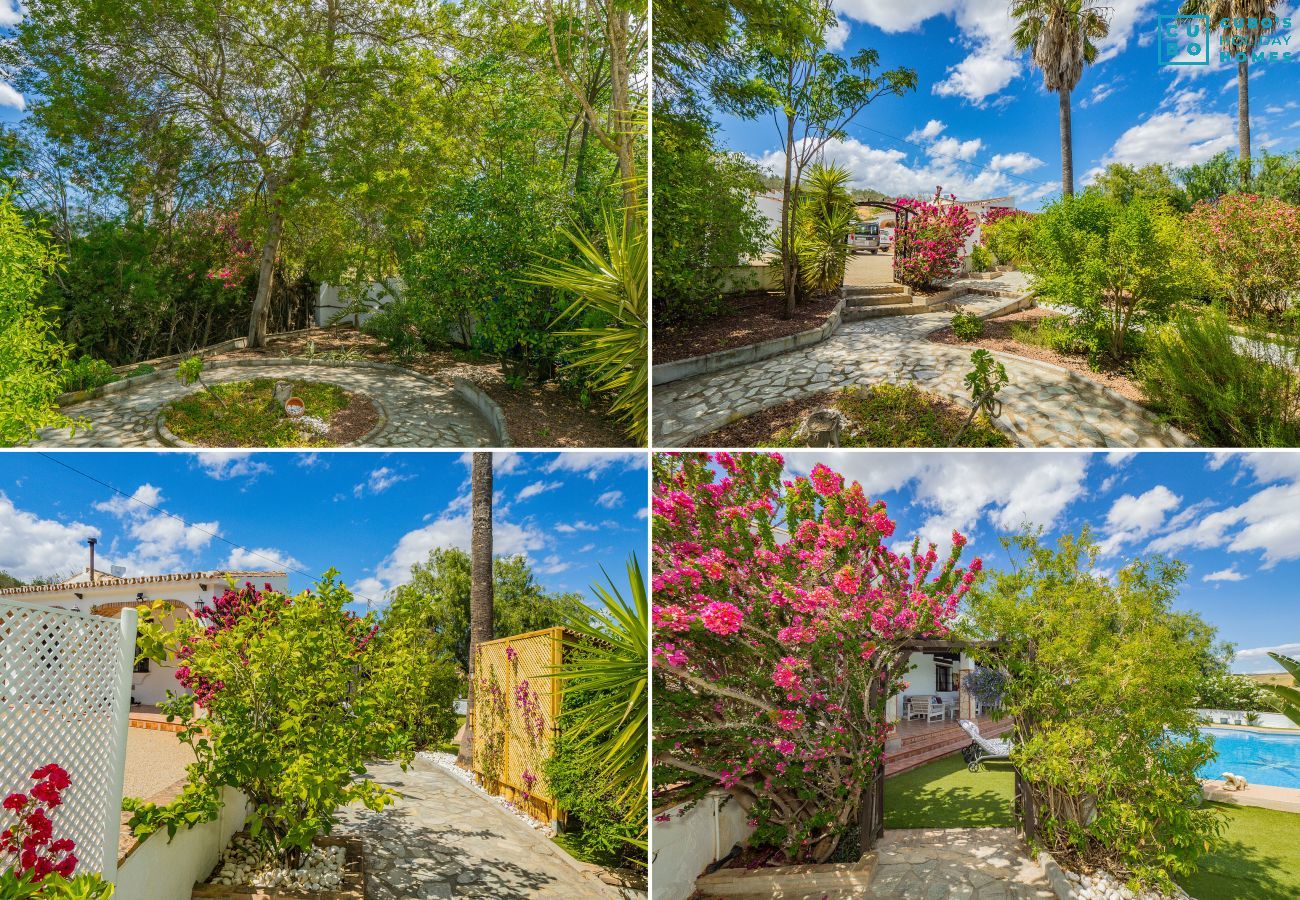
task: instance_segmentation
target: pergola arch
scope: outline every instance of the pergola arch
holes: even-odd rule
[[[894,213],[898,226],[895,235],[894,254],[896,258],[907,258],[910,254],[910,243],[907,239],[907,225],[911,215],[911,210],[897,202],[881,200],[857,200],[853,202],[857,208],[866,207],[884,209]]]

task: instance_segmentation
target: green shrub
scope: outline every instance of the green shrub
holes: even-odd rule
[[[1042,544],[1037,533],[1003,539],[1014,566],[992,574],[971,593],[966,610],[966,636],[996,642],[975,652],[978,663],[1008,672],[1001,708],[1014,722],[1012,762],[1026,781],[1037,820],[1037,843],[1069,867],[1104,867],[1142,883],[1168,887],[1171,880],[1194,871],[1198,857],[1214,848],[1222,828],[1222,818],[1202,804],[1198,768],[1215,757],[1211,742],[1199,733],[1193,707],[1204,669],[1218,657],[1213,628],[1194,614],[1179,610],[1179,589],[1187,569],[1181,562],[1157,556],[1132,558],[1116,576],[1098,572],[1098,546],[1086,528],[1077,536],[1065,534],[1054,547]]]
[[[995,263],[992,252],[986,247],[980,244],[976,244],[973,248],[969,258],[971,272],[986,272],[992,269]]]
[[[655,133],[653,267],[653,314],[656,325],[670,325],[708,319],[726,310],[722,292],[729,271],[745,257],[756,257],[764,245],[771,242],[767,220],[758,210],[754,199],[763,189],[763,179],[757,166],[742,154],[721,151],[714,142],[713,125],[701,117],[668,109],[666,102],[657,102],[654,112]]]
[[[223,787],[243,790],[251,805],[246,825],[251,836],[296,865],[317,836],[329,833],[342,807],[357,802],[377,811],[392,801],[391,793],[365,775],[367,760],[410,757],[408,738],[382,717],[389,681],[357,677],[370,669],[375,656],[373,616],[358,618],[345,609],[354,599],[330,569],[312,591],[289,597],[248,585],[233,587],[171,629],[171,612],[165,601],[153,606],[141,621],[141,649],[151,659],[180,663],[175,674],[188,693],[170,696],[159,707],[183,726],[178,738],[196,753],[182,795],[166,807],[134,802],[133,828],[189,826],[216,815]]]
[[[157,371],[156,367],[146,363],[141,363],[121,377],[128,378],[132,378],[155,373]]]
[[[951,327],[955,335],[963,341],[970,341],[978,339],[985,331],[985,320],[974,313],[959,311],[953,317],[951,321]]]
[[[400,361],[406,361],[430,348],[428,339],[433,333],[429,327],[423,330],[417,327],[414,315],[415,305],[403,299],[392,301],[366,320],[362,326],[363,333],[375,337],[383,343],[387,351]],[[426,316],[425,323],[430,322]]]
[[[0,185],[0,447],[30,441],[42,427],[66,425],[69,421],[59,413],[55,401],[63,389],[62,368],[69,349],[58,340],[56,321],[38,300],[57,261],[56,251],[45,234],[27,225],[5,189]]]
[[[64,390],[69,391],[79,391],[93,389],[119,380],[119,376],[115,374],[109,364],[102,360],[83,355],[75,361],[69,360],[64,368]]]
[[[1253,710],[1278,711],[1277,699],[1266,686],[1251,678],[1225,671],[1219,671],[1205,677],[1198,689],[1198,694],[1194,705],[1198,708],[1232,710]]]
[[[1064,354],[1076,354],[1089,353],[1091,349],[1087,335],[1081,334],[1068,315],[1047,316],[1032,325],[1013,323],[1011,327],[1012,337],[1019,342],[1042,347]]]
[[[1293,344],[1286,347],[1266,342],[1262,333],[1239,337],[1220,308],[1212,308],[1202,312],[1182,311],[1173,321],[1147,335],[1145,355],[1137,367],[1137,374],[1152,405],[1177,425],[1195,435],[1203,445],[1231,447],[1293,447],[1300,444],[1300,350]]]
[[[1096,191],[1057,200],[1036,218],[1028,268],[1037,276],[1035,287],[1040,300],[1076,309],[1075,322],[1097,354],[1116,365],[1135,353],[1138,333],[1165,320],[1177,299],[1194,286],[1199,269],[1188,262],[1188,245],[1181,221],[1162,202],[1139,198],[1123,204]]]
[[[1300,207],[1277,199],[1241,194],[1229,194],[1212,203],[1200,202],[1187,219],[1187,229],[1201,237],[1198,243],[1208,263],[1205,269],[1220,294],[1229,298],[1231,312],[1238,320],[1249,321],[1261,316],[1273,322],[1282,321],[1300,284]]]
[[[992,253],[998,264],[1018,267],[1025,265],[1035,235],[1036,217],[1025,213],[1004,216],[993,222],[987,222],[981,226],[981,241]]]
[[[855,210],[847,188],[851,175],[845,168],[818,162],[812,167],[805,178],[796,212],[795,252],[797,257],[799,277],[805,290],[815,294],[825,294],[838,289],[843,282],[849,251],[847,239],[852,227]]]

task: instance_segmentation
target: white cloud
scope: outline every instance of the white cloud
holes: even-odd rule
[[[1176,166],[1186,166],[1203,162],[1221,151],[1236,146],[1236,119],[1228,113],[1209,111],[1204,90],[1172,89],[1162,100],[1157,110],[1143,121],[1127,129],[1114,143],[1101,160],[1102,166],[1112,163],[1125,163],[1136,166],[1152,163],[1170,163]]]
[[[546,492],[557,489],[563,486],[563,482],[557,481],[537,481],[529,484],[520,490],[517,500],[524,501]]]
[[[1202,582],[1237,582],[1245,580],[1248,577],[1237,570],[1235,566],[1213,572],[1203,576]]]
[[[1101,103],[1116,92],[1122,79],[1117,78],[1110,81],[1095,84],[1087,96],[1080,100],[1079,104],[1080,108],[1086,109]]]
[[[101,536],[99,528],[80,522],[63,522],[42,518],[32,513],[18,509],[6,495],[0,492],[0,569],[23,581],[80,571],[88,565],[88,550],[85,543],[88,538]]]
[[[1005,154],[995,154],[988,165],[992,168],[1017,174],[1023,174],[1045,165],[1044,161],[1026,152],[1016,152]]]
[[[366,494],[377,495],[397,484],[410,479],[415,476],[401,474],[387,467],[379,467],[369,473],[367,480],[354,486],[353,493],[355,497],[361,497]]]
[[[983,143],[981,139],[976,138],[965,141],[960,141],[954,137],[948,136],[939,139],[930,144],[926,151],[928,155],[940,157],[953,157],[965,161],[972,160],[982,147]]]
[[[252,452],[240,451],[201,451],[194,454],[194,458],[207,475],[218,480],[229,480],[237,478],[253,478],[271,471],[270,465],[254,460]]]
[[[1038,199],[1055,189],[1055,184],[1027,185],[1006,171],[991,169],[972,171],[970,167],[950,158],[930,157],[919,163],[910,162],[909,154],[899,149],[875,147],[852,138],[829,140],[824,149],[824,159],[846,167],[853,175],[852,186],[878,190],[892,196],[932,196],[936,186],[942,186],[944,194],[955,193],[959,198],[968,199],[1014,195],[1021,204]],[[784,154],[778,149],[761,156],[758,163],[773,172],[783,169]]]
[[[611,490],[603,493],[596,499],[597,505],[609,509],[613,509],[623,504],[624,497],[623,492],[616,490]]]
[[[837,52],[843,49],[850,34],[850,24],[837,16],[826,30],[823,35],[825,41],[826,49],[832,52]]]
[[[946,129],[945,123],[935,119],[930,119],[926,125],[909,133],[907,137],[907,141],[920,142],[925,142],[935,138]]]
[[[565,472],[572,472],[586,475],[590,479],[595,480],[599,474],[612,467],[620,467],[626,470],[644,469],[647,465],[645,453],[610,451],[591,452],[569,451],[557,454],[545,467],[546,473]]]
[[[1252,648],[1238,651],[1234,655],[1233,667],[1237,672],[1256,673],[1281,672],[1285,671],[1268,656],[1269,652],[1273,652],[1283,656],[1294,658],[1300,657],[1300,642],[1290,642],[1269,646]]]
[[[353,586],[355,592],[377,601],[390,589],[406,581],[414,564],[425,562],[431,549],[439,547],[471,550],[471,520],[464,503],[453,503],[440,515],[424,527],[410,531],[402,536],[389,554],[375,567],[374,576],[357,581]],[[493,551],[496,556],[527,555],[546,546],[546,533],[535,525],[493,519]]]
[[[599,526],[581,520],[571,523],[561,523],[554,526],[554,530],[561,533],[592,532],[599,530]]]
[[[1183,499],[1163,485],[1157,485],[1139,496],[1125,494],[1116,500],[1107,514],[1106,523],[1107,537],[1100,542],[1099,548],[1102,555],[1109,555],[1116,552],[1124,545],[1141,539],[1153,533],[1164,524],[1167,515],[1177,509]]]
[[[328,463],[325,458],[321,453],[303,453],[297,455],[296,464],[300,467],[309,469],[313,469],[319,466],[321,467],[328,468]]]
[[[20,110],[25,109],[25,98],[7,82],[0,80],[0,107],[10,106]]]
[[[1012,451],[997,453],[883,453],[863,454],[839,452],[791,455],[786,461],[788,470],[804,474],[818,461],[861,483],[869,497],[912,484],[916,504],[930,514],[921,529],[921,540],[945,546],[953,529],[969,534],[983,516],[1001,531],[1016,531],[1026,524],[1052,527],[1069,504],[1083,495],[1086,470],[1091,456],[1085,453],[1026,453]]]
[[[229,570],[264,571],[271,569],[291,570],[296,569],[304,569],[304,564],[292,556],[276,548],[233,549],[223,566]]]
[[[135,539],[133,545],[123,538],[115,536],[106,555],[127,569],[128,575],[150,575],[193,569],[197,555],[208,547],[221,532],[219,521],[188,523],[168,513],[154,510],[163,502],[163,494],[153,485],[145,484],[137,488],[129,500],[119,495],[94,505],[97,510],[108,513],[118,519],[127,538]]]
[[[565,561],[558,555],[553,554],[546,557],[542,562],[539,570],[544,574],[559,574],[571,568],[571,564]]]
[[[585,554],[590,552],[594,550],[596,546],[594,543],[587,543],[578,549],[578,554]]]

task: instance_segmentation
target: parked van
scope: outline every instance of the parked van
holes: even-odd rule
[[[847,239],[851,251],[856,253],[864,250],[873,254],[877,253],[880,248],[880,240],[879,227],[877,223],[856,222],[853,226]]]

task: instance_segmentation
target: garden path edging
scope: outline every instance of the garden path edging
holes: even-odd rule
[[[456,376],[453,379],[453,388],[476,409],[491,425],[498,437],[498,446],[505,447],[514,446],[509,436],[507,423],[503,411],[491,396],[470,379]]]
[[[780,354],[813,346],[831,337],[840,326],[847,300],[842,296],[823,325],[815,328],[751,344],[659,364],[652,367],[652,386],[670,383],[698,375],[711,373],[752,363]]]

